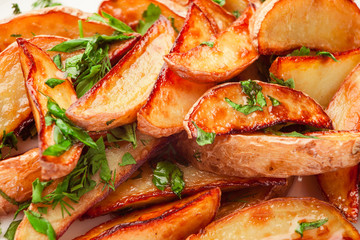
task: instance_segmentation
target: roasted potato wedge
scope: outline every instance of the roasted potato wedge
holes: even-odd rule
[[[165,65],[160,73],[153,89],[145,105],[140,110],[137,115],[138,125],[138,129],[144,133],[157,137],[168,136],[179,132],[183,130],[183,126],[182,122],[187,112],[200,96],[214,84],[200,84],[188,81],[181,78],[174,73]],[[197,46],[201,43],[208,40],[214,32],[209,22],[201,10],[193,3],[190,7],[184,26],[178,36],[171,52],[185,52]]]
[[[360,64],[360,49],[356,49],[350,51],[334,54],[334,56],[338,61],[337,63],[330,58],[321,56],[300,56],[278,57],[273,63],[269,71],[279,78],[286,80],[293,79],[295,83],[295,89],[299,90],[306,93],[324,107],[327,107],[331,99],[339,88],[346,77],[359,62]]]
[[[121,185],[105,199],[94,206],[86,213],[86,217],[94,217],[112,212],[129,208],[133,209],[168,201],[178,198],[168,187],[163,191],[156,188],[152,181],[153,175],[153,171],[149,164],[145,164],[138,170],[140,170],[135,177],[129,179]],[[254,179],[223,176],[198,170],[191,165],[185,166],[177,164],[180,169],[183,173],[183,177],[185,182],[185,187],[182,192],[182,195],[187,195],[196,193],[210,188],[219,187],[222,191],[230,191],[259,185],[262,186],[282,186],[286,185],[286,179],[272,179],[264,178]]]
[[[38,133],[40,155],[41,173],[42,179],[56,179],[64,176],[71,172],[76,165],[82,151],[83,144],[75,144],[67,151],[59,157],[53,156],[44,156],[42,152],[50,146],[55,144],[54,137],[54,123],[46,127],[45,120],[45,116],[48,111],[47,106],[47,96],[55,100],[62,108],[67,109],[71,104],[77,100],[75,91],[71,82],[64,77],[64,73],[60,71],[50,57],[44,51],[22,38],[18,38],[17,42],[19,46],[20,61],[24,76],[26,89]],[[65,81],[54,88],[52,88],[44,83],[51,78],[63,79]]]
[[[82,20],[84,36],[89,37],[97,33],[102,34],[110,35],[114,32],[112,28],[102,23],[91,21],[87,21],[87,18],[91,16],[91,14],[85,13],[77,9],[61,6],[57,6],[33,11],[28,13],[17,15],[8,19],[2,20],[0,23],[0,32],[2,33],[0,39],[0,50],[4,50],[10,44],[15,41],[15,37],[11,37],[12,34],[20,34],[22,38],[31,38],[34,34],[38,35],[42,35],[44,34],[60,36],[70,38],[78,38],[79,36],[78,20]]]
[[[134,33],[132,34],[128,34],[134,36],[133,38],[128,39],[124,41],[118,41],[111,44],[110,43],[109,52],[109,58],[112,66],[116,65],[123,56],[130,50],[134,47],[136,43],[140,40],[141,36],[142,35]]]
[[[343,217],[334,207],[327,203],[313,198],[278,198],[238,211],[228,216],[218,220],[212,223],[199,233],[188,237],[187,240],[204,239],[226,239],[230,240],[235,239],[292,239],[327,239],[359,239],[360,236],[356,229],[348,222]],[[301,223],[312,223],[322,220],[321,226],[314,227],[310,229],[303,229],[303,237],[298,233]]]
[[[173,0],[104,0],[99,7],[99,15],[103,11],[115,17],[129,25],[133,27],[137,25],[142,18],[143,13],[151,3],[152,3],[160,7],[162,16],[163,15],[166,17],[174,17],[174,25],[177,29],[181,29],[184,22],[185,17],[187,11],[184,5]]]
[[[212,132],[218,135],[252,132],[264,128],[276,125],[282,123],[290,122],[322,128],[333,128],[330,119],[320,105],[319,105],[312,99],[303,93],[284,86],[257,81],[253,81],[257,84],[262,87],[261,93],[265,96],[271,96],[279,101],[281,105],[273,106],[269,97],[265,97],[267,104],[261,111],[256,111],[247,115],[234,109],[225,99],[229,99],[236,104],[247,105],[247,96],[243,91],[241,83],[227,83],[216,86],[205,93],[194,105],[186,116],[184,122],[184,126],[190,137],[197,137],[197,126],[207,132]]]
[[[359,211],[359,197],[358,180],[359,171],[358,166],[347,168],[340,170],[319,175],[318,180],[321,187],[330,202],[342,211],[349,221],[357,222]],[[360,130],[360,124],[359,126],[360,119],[358,115],[360,99],[358,94],[360,89],[360,66],[359,64],[345,80],[335,95],[327,108],[327,112],[332,119],[336,129],[352,130],[353,129]]]
[[[149,239],[166,240],[170,239],[175,240],[180,240],[184,239],[191,234],[197,232],[211,222],[220,206],[221,192],[219,188],[215,188],[210,190],[202,192],[190,197],[164,205],[157,206],[137,212],[132,213],[102,224],[75,240],[106,239],[108,240],[113,239]]]
[[[171,70],[181,77],[196,82],[220,82],[228,80],[237,75],[243,70],[257,59],[259,55],[251,43],[248,30],[248,22],[250,18],[255,10],[251,5],[231,26],[219,34],[209,40],[207,44],[203,44],[189,51],[182,53],[171,53],[165,56],[165,60]]]
[[[40,178],[41,172],[39,157],[39,149],[35,148],[21,155],[4,160],[0,162],[0,190],[16,201],[18,202],[22,202],[26,201],[31,198],[32,190],[32,183],[36,178]],[[14,211],[18,208],[17,207],[2,197],[0,197],[0,215],[5,215]]]
[[[360,151],[360,132],[356,131],[328,131],[305,134],[308,136],[319,137],[317,138],[310,138],[288,137],[264,134],[260,133],[220,136],[216,137],[214,143],[203,146],[199,146],[194,139],[188,139],[185,133],[175,146],[181,154],[196,167],[202,170],[225,175],[243,177],[283,177],[307,175],[313,175],[353,166],[359,162]]]
[[[165,17],[161,16],[135,46],[132,50],[128,52],[114,68],[89,91],[84,95],[67,110],[66,114],[70,120],[89,131],[94,131],[105,130],[136,121],[136,115],[139,110],[145,103],[154,85],[163,64],[163,56],[169,52],[174,40],[175,33],[170,23]]]
[[[258,49],[259,53],[263,55],[280,54],[285,53],[290,50],[304,46],[314,49],[332,52],[338,52],[350,50],[360,47],[360,12],[355,2],[346,0],[338,0],[334,1],[322,0],[318,1],[308,0],[303,1],[291,0],[272,0],[264,2],[252,19],[250,26],[250,30],[254,46]]]
[[[138,143],[138,147],[134,149],[132,144],[127,142],[118,142],[119,148],[106,148],[106,155],[110,169],[114,171],[116,170],[116,177],[114,183],[115,187],[118,186],[128,178],[149,158],[166,143],[166,139],[157,139],[141,134],[137,134]],[[75,210],[70,210],[71,216],[66,214],[63,219],[60,205],[58,205],[53,209],[49,206],[47,213],[42,216],[50,222],[56,233],[58,238],[63,234],[72,223],[86,212],[91,207],[109,194],[109,188],[103,188],[103,183],[99,184],[91,191],[82,196],[77,204],[73,206]],[[35,231],[25,216],[17,230],[15,238],[17,240],[29,240],[34,239],[38,240],[42,239],[46,240],[47,236]],[[135,164],[124,166],[119,166],[118,163],[121,162],[122,156],[128,151],[134,158],[137,164]],[[44,191],[46,192],[55,188],[56,186],[56,181]],[[31,204],[29,209],[33,211],[37,211],[37,204]],[[98,174],[93,177],[93,181],[100,182],[100,178]],[[141,144],[141,140],[146,141],[146,145]],[[72,205],[75,204],[69,200],[68,203]]]
[[[193,2],[198,6],[208,19],[214,29],[215,33],[219,33],[229,27],[236,19],[232,14],[228,12],[223,8],[211,0],[190,0]]]

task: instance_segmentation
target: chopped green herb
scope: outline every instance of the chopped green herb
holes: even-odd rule
[[[263,111],[262,107],[255,105],[245,105],[237,104],[231,101],[230,99],[226,98],[225,99],[225,100],[231,107],[237,111],[238,111],[246,115],[248,115],[256,111]]]
[[[134,122],[135,123],[125,125],[114,129],[109,130],[109,134],[108,132],[107,137],[108,142],[113,143],[121,141],[125,141],[130,142],[132,143],[134,148],[138,147],[137,146],[136,129],[136,123]]]
[[[58,54],[54,56],[53,59],[53,60],[57,67],[61,70],[62,68],[62,63],[61,56],[62,55]]]
[[[292,53],[291,53],[286,56],[308,56],[310,54],[311,50],[308,48],[303,46],[299,49],[294,50]]]
[[[4,192],[0,189],[0,196],[2,197],[7,201],[12,204],[17,206],[21,204],[21,203],[18,202],[14,199],[9,196]]]
[[[288,87],[293,89],[294,87],[295,89],[295,83],[293,79],[291,78],[285,81],[285,80],[277,78],[274,74],[270,72],[271,83],[277,84],[279,85]]]
[[[209,133],[205,131],[199,127],[198,126],[195,122],[192,122],[195,127],[197,130],[197,137],[196,141],[198,145],[203,146],[208,144],[212,144],[214,142],[216,135],[215,133]]]
[[[52,226],[49,221],[44,218],[39,214],[30,210],[24,212],[28,220],[34,229],[35,230],[40,233],[47,235],[48,239],[51,240],[56,240],[56,234]]]
[[[82,20],[78,20],[79,33],[79,37],[82,38],[84,38],[84,34],[83,29]]]
[[[36,36],[36,34],[32,32],[30,33],[34,36]]]
[[[49,186],[52,182],[53,181],[42,182],[37,178],[32,184],[32,203],[40,203],[44,201],[44,199],[42,197],[42,193],[45,187]]]
[[[225,5],[226,1],[227,0],[213,0],[213,1],[221,6]]]
[[[168,17],[168,18],[170,21],[172,26],[176,33],[179,33],[179,31],[175,26],[175,18],[171,16]]]
[[[12,3],[13,13],[15,15],[21,14],[20,8],[19,7],[17,3]]]
[[[142,16],[144,20],[140,20],[136,28],[136,31],[142,35],[144,35],[147,31],[153,24],[155,21],[159,19],[161,12],[161,11],[160,7],[152,3],[148,6],[148,9],[143,12]]]
[[[201,162],[201,152],[198,152],[198,151],[194,153],[193,156],[198,162]]]
[[[280,131],[275,131],[271,129],[266,129],[265,132],[269,132],[275,135],[279,136],[290,137],[306,138],[321,139],[315,136],[312,136],[304,135],[298,132],[294,131],[288,133],[278,132]]]
[[[90,17],[89,16],[88,20],[99,21],[108,25],[118,32],[121,33],[130,33],[134,32],[128,25],[118,19],[115,18],[109,14],[106,13],[102,11],[102,13],[100,13],[104,16],[100,16],[99,14],[95,13]]]
[[[0,144],[0,159],[4,159],[5,158],[9,155],[11,150],[13,149],[17,150],[17,145],[18,141],[16,136],[15,135],[13,131],[8,133],[4,130],[2,140]],[[4,156],[2,154],[2,149],[6,147],[10,149],[10,150],[8,154]]]
[[[120,165],[118,166],[125,166],[130,165],[137,164],[137,163],[132,155],[128,152],[124,154],[122,158],[122,162],[118,164]]]
[[[320,51],[315,54],[318,56],[325,56],[331,58],[333,61],[338,62],[340,61],[338,60],[337,60],[333,54],[329,52],[324,51]]]
[[[279,101],[276,99],[268,95],[267,97],[269,98],[271,102],[274,107],[280,105],[281,104],[280,101]]]
[[[321,219],[316,221],[310,222],[299,222],[299,225],[298,228],[294,231],[302,236],[300,237],[303,237],[303,232],[307,230],[310,230],[318,228],[325,224],[328,220],[326,217],[325,219]]]
[[[163,191],[166,187],[170,185],[173,192],[180,198],[181,198],[181,193],[185,186],[185,183],[183,179],[183,174],[181,170],[173,163],[169,161],[162,161],[157,163],[156,167],[153,173],[153,178],[152,180],[154,184],[158,189]]]
[[[4,235],[5,238],[9,240],[14,240],[16,231],[18,227],[18,226],[22,220],[18,220],[11,222],[11,223],[6,231]]]
[[[10,37],[16,37],[17,38],[23,36],[20,34],[11,34]]]
[[[241,14],[240,13],[237,9],[236,11],[233,11],[232,14],[237,18],[239,18]]]
[[[50,87],[53,88],[57,86],[58,85],[62,84],[62,83],[66,81],[64,80],[55,78],[51,78],[49,79],[44,83],[46,84]]]
[[[114,122],[116,119],[112,119],[108,121],[106,123],[107,126]]]
[[[43,214],[47,214],[47,208],[45,207],[39,207],[36,209],[40,212],[39,213]]]
[[[208,41],[204,41],[206,42],[203,42],[199,45],[206,45],[212,48],[214,46],[214,42]]]
[[[53,2],[53,0],[38,0],[32,4],[32,7],[35,8],[43,8],[56,6],[63,5],[60,3]]]

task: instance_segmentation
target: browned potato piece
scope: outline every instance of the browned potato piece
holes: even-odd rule
[[[119,60],[130,50],[133,48],[136,43],[140,40],[141,36],[140,34],[132,33],[133,34],[128,34],[133,36],[135,37],[124,41],[118,41],[111,44],[110,43],[109,52],[109,58],[112,66],[116,65]]]
[[[360,236],[354,226],[348,222],[342,216],[334,207],[327,203],[313,198],[278,198],[238,211],[228,216],[213,222],[198,234],[188,237],[187,240],[204,239],[225,239],[229,240],[236,239],[252,240],[256,239],[315,239],[319,240],[338,239],[359,239]],[[324,221],[321,226],[310,229],[304,229],[302,238],[300,234],[296,232],[301,223],[310,223],[320,221]]]
[[[360,162],[360,150],[359,146],[360,136],[360,132],[356,131],[328,131],[324,132],[308,133],[307,136],[313,136],[319,138],[303,138],[278,136],[259,133],[234,135],[220,136],[216,137],[214,143],[203,146],[199,146],[194,139],[190,139],[184,134],[182,139],[177,142],[177,149],[182,155],[196,167],[202,170],[231,176],[246,177],[283,177],[307,175],[313,175],[353,166]]]
[[[132,144],[127,142],[119,142],[119,148],[108,148],[105,150],[110,170],[115,171],[116,169],[116,177],[114,183],[115,187],[117,187],[134,173],[140,166],[166,143],[166,139],[157,139],[141,134],[137,134],[138,143],[138,147],[134,149]],[[65,214],[63,219],[60,205],[58,205],[53,209],[49,206],[47,213],[42,216],[49,221],[54,229],[58,238],[63,234],[72,223],[86,212],[90,208],[109,194],[109,188],[103,189],[104,185],[101,182],[98,174],[92,178],[99,184],[91,191],[82,196],[77,204],[75,204],[69,200],[68,203],[74,207],[74,210],[69,209],[72,216]],[[25,216],[17,230],[15,238],[17,240],[42,240],[40,239],[48,240],[47,236],[35,231]],[[118,164],[126,152],[129,152],[134,158],[137,164],[128,165],[126,166],[119,166]],[[37,204],[31,204],[29,208],[30,210],[37,211]],[[47,192],[57,186],[55,182],[44,191]],[[141,144],[141,140],[147,142],[146,146]]]
[[[91,21],[87,21],[87,19],[91,14],[83,12],[77,9],[61,6],[46,8],[15,16],[1,21],[0,24],[0,32],[2,33],[0,39],[0,51],[4,50],[10,44],[15,41],[15,38],[10,36],[13,34],[20,34],[22,38],[29,38],[33,37],[33,34],[40,35],[44,34],[53,35],[71,38],[78,38],[79,36],[78,20],[82,20],[84,36],[89,37],[97,33],[102,34],[111,35],[114,30],[110,27],[102,23]]]
[[[73,122],[89,131],[93,131],[106,130],[136,121],[136,115],[139,110],[145,103],[154,85],[158,75],[164,62],[163,56],[169,52],[174,40],[174,31],[170,23],[165,17],[161,16],[135,46],[132,50],[128,52],[114,68],[90,90],[77,101],[67,110],[66,114]]]
[[[216,86],[205,93],[194,105],[186,116],[184,121],[184,125],[189,137],[197,137],[197,129],[194,123],[206,132],[212,132],[219,135],[251,132],[268,127],[283,123],[289,122],[313,126],[321,128],[332,128],[331,120],[320,106],[311,98],[299,91],[283,86],[257,81],[253,81],[257,84],[262,87],[261,91],[265,97],[267,104],[262,111],[256,111],[247,115],[234,109],[225,99],[229,99],[236,104],[246,105],[247,101],[247,96],[243,91],[241,83],[227,83]],[[266,96],[271,96],[279,101],[281,105],[273,106],[271,100]]]
[[[299,1],[295,0],[266,0],[256,13],[253,18],[250,25],[250,30],[254,45],[258,48],[259,53],[263,55],[280,54],[284,53],[290,50],[304,46],[314,49],[336,52],[345,51],[360,47],[360,11],[355,2],[347,0],[337,0],[333,1],[325,0],[320,0],[316,1],[310,0]]]
[[[151,3],[152,3],[160,7],[162,16],[163,15],[166,17],[174,17],[174,24],[177,29],[181,29],[186,15],[186,9],[184,5],[173,0],[104,0],[99,7],[99,15],[103,11],[115,17],[129,25],[135,27],[142,18],[143,13]]]
[[[32,183],[36,178],[40,178],[41,173],[40,169],[39,154],[39,149],[35,148],[21,155],[4,160],[0,162],[0,189],[6,194],[13,199],[18,202],[22,202],[26,201],[31,198],[32,190]],[[0,197],[0,215],[5,215],[16,210],[17,206],[11,203],[2,197]]]
[[[200,84],[188,81],[181,78],[174,73],[165,65],[160,73],[153,89],[146,103],[137,114],[138,124],[138,129],[144,133],[157,137],[169,136],[184,130],[182,122],[187,112],[200,96],[209,88],[214,84]],[[201,10],[193,3],[189,10],[184,26],[178,36],[171,52],[185,52],[197,46],[201,43],[208,40],[214,32],[209,22]]]
[[[145,164],[138,170],[140,170],[135,177],[129,179],[121,185],[105,199],[93,207],[86,213],[86,217],[95,217],[127,208],[133,209],[168,201],[178,198],[168,187],[163,191],[156,188],[152,181],[153,175],[153,171],[149,164]],[[187,195],[196,193],[210,188],[219,187],[223,191],[230,191],[238,189],[247,188],[253,186],[282,186],[286,185],[286,179],[278,179],[260,178],[256,179],[240,178],[217,175],[212,173],[201,171],[191,165],[185,166],[178,164],[176,165],[182,170],[185,183],[185,187],[182,192],[182,195]]]
[[[328,198],[330,202],[340,209],[349,220],[355,222],[357,221],[359,212],[359,200],[358,177],[359,171],[358,166],[347,168],[332,172],[326,173],[318,176],[319,183],[323,191]],[[327,108],[327,112],[333,120],[334,126],[337,129],[351,130],[354,129],[360,130],[360,124],[359,126],[360,119],[358,114],[360,106],[360,100],[359,96],[360,86],[360,66],[359,64],[345,80],[340,88],[335,95]]]
[[[213,1],[211,0],[190,0],[193,2],[198,6],[208,19],[214,29],[215,33],[219,33],[229,27],[236,19],[232,14],[228,12]]]
[[[108,240],[113,239],[136,239],[140,240],[144,239],[165,240],[180,240],[184,239],[191,234],[197,232],[211,222],[215,215],[220,205],[221,192],[219,188],[213,188],[213,189],[199,193],[193,196],[174,202],[131,213],[98,226],[82,236],[75,239],[77,240],[104,239]]]
[[[273,73],[277,77],[286,80],[292,78],[295,83],[295,89],[304,92],[321,104],[323,107],[327,107],[331,99],[339,88],[346,77],[360,61],[360,49],[356,49],[350,51],[333,54],[338,61],[337,63],[329,57],[317,56],[302,56],[278,57],[273,63],[269,71]]]
[[[71,82],[64,78],[64,73],[60,71],[50,57],[44,51],[22,38],[18,38],[17,40],[19,47],[20,55],[20,60],[23,71],[27,93],[37,129],[39,133],[38,137],[39,141],[41,172],[42,179],[56,179],[64,176],[71,172],[76,165],[82,150],[84,144],[75,144],[67,151],[59,157],[53,156],[46,156],[42,154],[48,147],[55,144],[53,132],[55,124],[48,126],[45,123],[45,116],[47,112],[47,96],[52,98],[62,108],[66,109],[77,99],[75,91]],[[51,78],[63,79],[65,81],[54,88],[52,88],[44,83]]]
[[[170,69],[183,78],[196,82],[220,82],[228,80],[237,75],[257,59],[259,55],[251,43],[248,30],[248,22],[254,11],[251,5],[231,26],[219,34],[209,40],[207,44],[214,44],[209,46],[205,44],[203,44],[189,51],[182,53],[171,53],[164,57]]]

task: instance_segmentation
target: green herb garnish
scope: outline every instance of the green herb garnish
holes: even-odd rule
[[[221,6],[225,5],[226,1],[227,0],[214,0],[212,1],[220,5]]]
[[[292,53],[291,53],[286,56],[308,56],[310,54],[311,50],[308,48],[303,46],[299,49],[294,50]]]
[[[14,37],[17,38],[23,36],[20,34],[11,34],[10,37]]]
[[[320,51],[315,54],[318,56],[323,56],[331,58],[333,61],[338,62],[340,61],[338,60],[337,60],[333,54],[329,52],[324,51]]]
[[[2,148],[4,148],[6,147],[10,149],[11,152],[12,148],[13,149],[17,150],[17,145],[18,141],[16,136],[15,135],[13,131],[8,133],[4,130],[2,140],[0,144],[0,159],[3,159],[7,157],[10,153],[10,152],[6,155],[4,157],[2,154]]]
[[[265,132],[268,132],[278,136],[291,137],[306,138],[321,139],[315,136],[311,136],[305,135],[301,133],[294,131],[287,133],[276,131],[275,131],[270,128],[266,129],[265,128]]]
[[[124,166],[137,164],[137,163],[132,155],[128,152],[124,154],[122,158],[122,162],[118,164],[120,165],[118,166]]]
[[[203,146],[208,144],[212,144],[214,142],[216,135],[215,133],[209,133],[205,131],[199,127],[198,126],[195,122],[192,122],[195,127],[197,130],[197,137],[196,141],[198,145]]]
[[[58,54],[53,57],[53,61],[58,68],[59,69],[61,70],[62,68],[62,63],[61,56],[62,55]]]
[[[143,12],[142,16],[144,20],[140,20],[136,28],[136,31],[142,35],[144,35],[147,31],[153,24],[156,20],[158,20],[161,14],[161,10],[160,7],[152,3],[148,6],[148,9]]]
[[[133,124],[129,124],[113,129],[109,130],[109,132],[107,135],[107,140],[109,143],[113,143],[121,141],[124,141],[131,142],[134,148],[138,147],[137,146],[136,129],[136,123],[131,123]]]
[[[298,228],[294,231],[302,236],[300,237],[303,237],[303,232],[307,230],[310,230],[318,228],[325,224],[328,220],[326,217],[325,219],[321,219],[316,221],[310,222],[300,222]]]
[[[16,15],[21,14],[20,8],[19,7],[17,3],[12,3],[13,14]]]
[[[53,0],[38,0],[32,4],[32,7],[35,8],[43,8],[57,6],[62,5],[61,3],[53,2]]]
[[[232,14],[237,18],[239,18],[241,15],[239,11],[237,10],[235,11],[233,11]]]
[[[11,222],[11,223],[6,231],[4,235],[5,238],[9,240],[14,240],[16,231],[18,227],[18,226],[21,222],[23,220],[18,220]]]
[[[272,83],[287,87],[292,88],[292,89],[295,88],[295,83],[293,79],[291,78],[285,81],[284,79],[280,79],[275,76],[274,74],[270,72],[270,76],[271,82]]]
[[[175,18],[171,16],[168,17],[168,18],[170,21],[172,26],[176,33],[179,33],[179,31],[175,26]]]
[[[134,31],[128,25],[116,18],[102,11],[102,16],[98,15],[100,14],[94,13],[90,18],[89,16],[88,20],[98,21],[107,24],[119,33],[133,33]]]
[[[56,240],[56,234],[52,226],[49,221],[44,218],[38,213],[34,212],[30,210],[24,211],[24,212],[28,220],[34,229],[35,230],[40,233],[47,235],[48,239],[51,240]]]
[[[199,45],[204,45],[208,46],[212,48],[214,46],[214,42],[208,41],[204,41],[206,42],[203,42]]]
[[[44,83],[46,84],[50,87],[53,88],[57,86],[58,85],[62,84],[62,83],[66,81],[64,80],[55,78],[51,78],[49,79]]]
[[[273,106],[277,106],[281,104],[280,101],[279,101],[276,99],[268,95],[267,97],[269,98]]]

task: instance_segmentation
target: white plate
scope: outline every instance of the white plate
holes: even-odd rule
[[[294,182],[292,187],[289,192],[288,196],[297,197],[315,197],[319,199],[324,200],[324,196],[322,194],[315,177],[298,177]],[[110,219],[110,216],[105,216],[94,219],[91,219],[83,221],[77,221],[73,223],[66,233],[59,240],[69,240],[81,235],[85,233],[92,228]],[[18,3],[22,13],[31,9],[31,4],[36,0],[27,0],[23,1],[17,0],[0,0],[0,19],[12,16],[12,9],[11,7],[12,3]],[[60,0],[55,2],[59,2],[67,6],[75,7],[87,12],[97,12],[98,7],[102,0]],[[0,217],[0,227],[4,233],[12,220],[12,216]],[[23,145],[24,149],[23,150],[32,148],[35,142]],[[360,230],[360,222],[354,224],[357,229]],[[354,0],[359,6],[360,0]],[[4,239],[1,234],[0,240]]]

